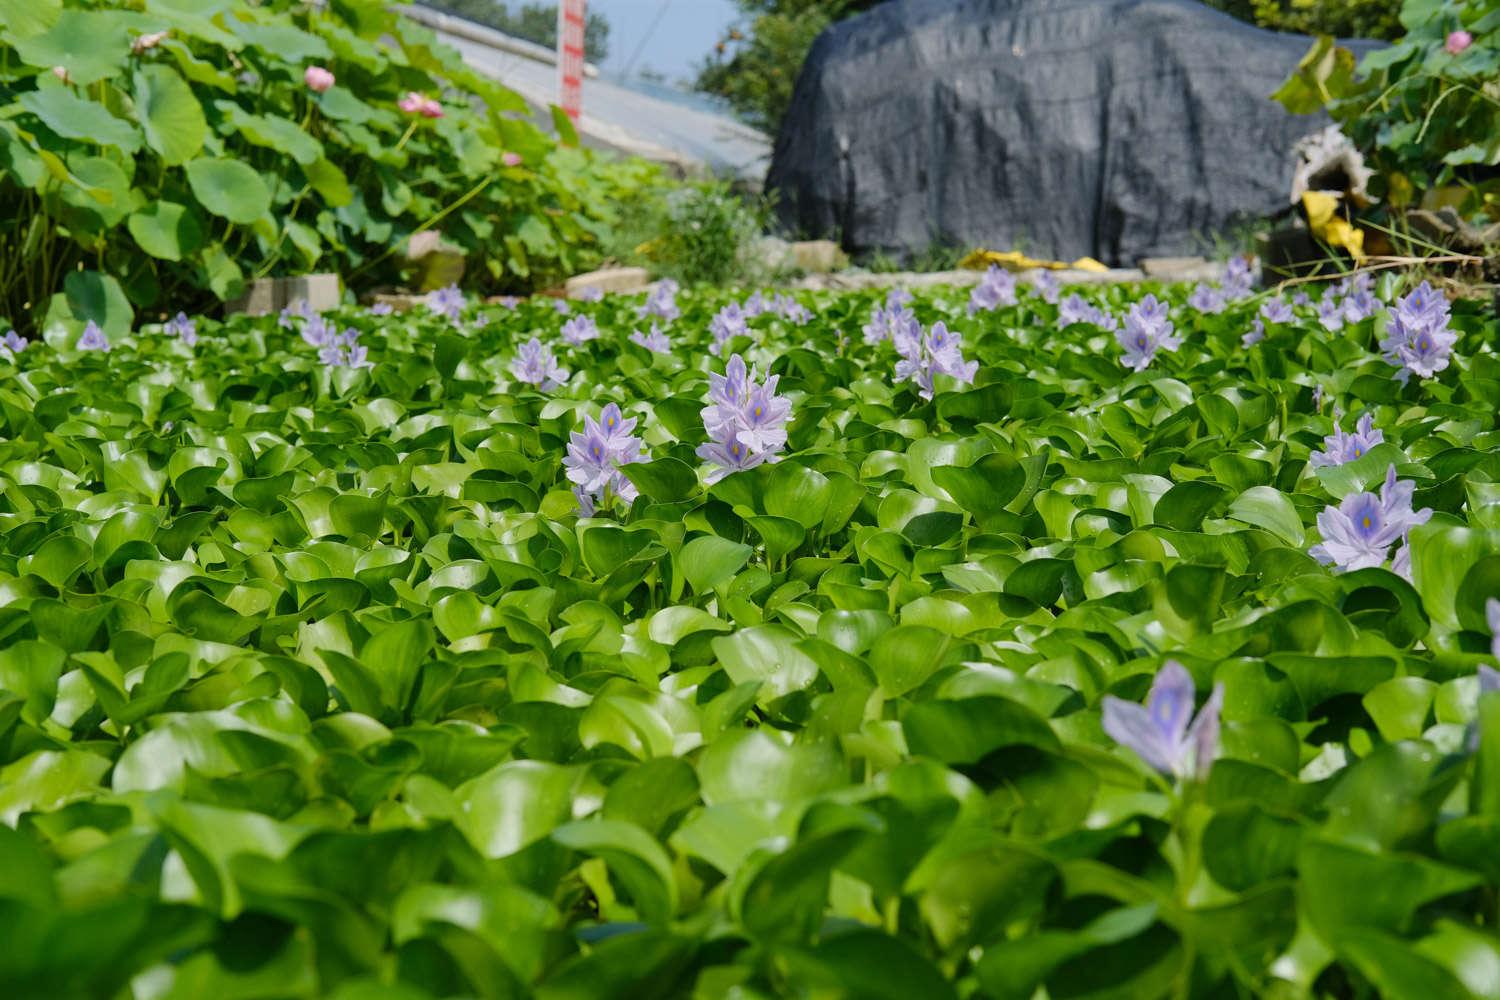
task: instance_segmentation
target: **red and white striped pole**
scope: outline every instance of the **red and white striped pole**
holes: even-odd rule
[[[585,13],[587,0],[561,0],[558,7],[557,53],[559,105],[568,116],[576,122],[581,114],[581,91],[584,63]]]

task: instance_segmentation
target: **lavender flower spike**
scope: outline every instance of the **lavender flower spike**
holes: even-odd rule
[[[1405,384],[1413,373],[1426,380],[1448,367],[1450,355],[1459,336],[1448,328],[1449,308],[1445,299],[1425,281],[1408,295],[1398,300],[1396,306],[1389,310],[1388,336],[1379,344],[1386,360],[1400,369],[1394,377]]]
[[[0,354],[12,360],[14,355],[24,350],[28,342],[17,334],[15,330],[9,330],[4,337],[0,339]]]
[[[667,354],[671,353],[672,345],[670,339],[662,332],[657,324],[653,323],[650,332],[643,335],[640,330],[634,330],[628,339],[639,346],[654,353]]]
[[[456,322],[464,306],[464,295],[456,285],[450,285],[429,293],[427,304],[430,310],[445,316],[452,322]]]
[[[1372,415],[1366,414],[1359,420],[1355,433],[1347,433],[1336,427],[1333,435],[1324,438],[1324,451],[1316,451],[1311,454],[1309,464],[1313,467],[1337,466],[1360,458],[1375,446],[1384,442],[1383,431],[1373,428]]]
[[[696,456],[712,465],[704,479],[710,485],[719,481],[729,474],[758,466],[768,460],[767,452],[753,452],[737,440],[714,440],[699,446],[695,452]]]
[[[93,320],[89,320],[86,325],[75,346],[79,350],[88,350],[108,352],[112,349],[109,340],[100,328]]]
[[[1167,306],[1149,294],[1140,301],[1132,305],[1127,314],[1123,328],[1116,332],[1117,341],[1125,352],[1121,360],[1124,366],[1140,371],[1152,364],[1158,349],[1174,350],[1181,345],[1181,337],[1173,336],[1173,327],[1167,316]]]
[[[1003,305],[1013,305],[1017,303],[1016,280],[1013,274],[992,263],[980,283],[973,289],[968,305],[968,313],[971,317],[981,310],[993,310]]]
[[[1189,672],[1177,661],[1167,661],[1155,678],[1144,706],[1107,695],[1102,699],[1103,729],[1115,741],[1134,750],[1152,769],[1183,779],[1204,778],[1217,754],[1220,724],[1219,717],[1224,695],[1223,684],[1217,684],[1204,705],[1193,718],[1194,684]]]

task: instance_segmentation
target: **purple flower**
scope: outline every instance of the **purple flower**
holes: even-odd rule
[[[1357,288],[1343,300],[1344,319],[1350,323],[1356,323],[1374,315],[1379,305],[1379,301],[1375,296],[1373,290],[1362,288]]]
[[[1311,300],[1307,292],[1303,291],[1299,291],[1292,296],[1291,305],[1299,307],[1306,307],[1311,305]]]
[[[1018,301],[1015,276],[995,264],[991,264],[979,284],[973,289],[968,305],[968,313],[971,317],[981,310],[993,310],[1002,305],[1014,305]]]
[[[680,317],[681,313],[675,301],[675,296],[680,289],[679,285],[674,279],[667,278],[662,280],[650,294],[647,299],[638,309],[639,316],[655,315],[669,322]]]
[[[1250,294],[1254,284],[1254,276],[1250,259],[1244,256],[1235,256],[1228,261],[1221,282],[1221,288],[1226,298],[1231,300],[1245,297]]]
[[[898,381],[910,379],[916,384],[920,398],[931,400],[934,394],[934,375],[939,374],[948,375],[964,383],[971,384],[978,367],[978,361],[965,361],[961,351],[962,335],[948,330],[945,323],[938,321],[923,336],[919,323],[914,319],[892,338],[901,357],[895,368],[895,376]]]
[[[1328,332],[1335,332],[1341,329],[1346,320],[1346,303],[1336,298],[1336,293],[1330,288],[1325,291],[1316,308],[1319,322]]]
[[[755,453],[737,440],[714,439],[698,447],[695,452],[698,457],[711,465],[704,479],[710,484],[716,483],[729,474],[758,466],[773,458],[765,453]]]
[[[279,327],[290,329],[293,325],[293,320],[297,318],[307,320],[319,315],[310,308],[309,302],[305,299],[298,299],[280,311],[277,322]]]
[[[507,295],[498,297],[493,300],[493,304],[512,309],[519,305],[522,300],[516,296]]]
[[[1372,416],[1367,413],[1358,421],[1355,433],[1347,433],[1336,427],[1333,434],[1324,438],[1324,450],[1312,452],[1308,464],[1313,467],[1338,466],[1358,459],[1384,440],[1382,430],[1372,428]]]
[[[561,334],[565,342],[573,346],[578,346],[598,338],[600,334],[596,323],[591,317],[580,315],[564,323],[561,329]]]
[[[111,351],[111,344],[106,336],[94,320],[88,320],[75,346],[79,350],[88,350],[106,352]]]
[[[347,363],[347,358],[344,348],[334,343],[328,343],[319,350],[319,361],[327,367],[344,367]]]
[[[538,338],[534,337],[521,346],[509,366],[510,373],[519,381],[535,385],[541,392],[549,392],[565,383],[570,375],[569,370],[558,366],[552,350],[540,342]]]
[[[1033,287],[1043,300],[1050,304],[1057,304],[1060,294],[1060,287],[1056,278],[1050,270],[1042,269],[1033,272],[1032,279]]]
[[[1318,515],[1317,524],[1324,541],[1309,550],[1309,555],[1325,565],[1332,564],[1342,571],[1376,567],[1384,563],[1391,545],[1413,527],[1425,523],[1432,515],[1432,509],[1412,510],[1413,483],[1397,481],[1395,467],[1391,464],[1379,496],[1368,492],[1349,494],[1337,508],[1329,507]]]
[[[898,287],[894,287],[888,290],[885,307],[889,310],[898,310],[903,309],[911,303],[914,297],[908,290]]]
[[[1137,372],[1152,364],[1158,349],[1174,350],[1181,345],[1181,338],[1173,335],[1173,326],[1168,318],[1168,308],[1150,293],[1141,300],[1133,304],[1127,313],[1123,328],[1116,332],[1117,341],[1125,352],[1121,363]]]
[[[746,300],[742,308],[743,314],[746,319],[750,319],[772,310],[772,302],[767,300],[762,292],[757,291]]]
[[[452,322],[457,322],[465,304],[465,299],[463,294],[455,284],[428,293],[427,304],[429,310],[444,316]]]
[[[1091,304],[1078,293],[1074,293],[1062,302],[1059,308],[1058,323],[1061,328],[1077,323],[1088,323],[1107,331],[1112,331],[1118,329],[1118,322],[1114,317],[1107,314],[1101,309]]]
[[[1392,558],[1391,571],[1404,579],[1409,583],[1414,584],[1411,562],[1411,547],[1408,533],[1402,537],[1402,543]]]
[[[387,316],[393,314],[394,310],[393,306],[388,302],[381,301],[370,307],[368,311],[371,316]]]
[[[710,322],[709,330],[714,339],[709,348],[710,354],[719,355],[727,342],[737,336],[746,336],[749,332],[747,321],[749,316],[737,303],[730,303],[718,311]]]
[[[318,314],[313,314],[304,321],[300,334],[303,340],[311,347],[322,348],[336,342],[337,328]]]
[[[589,285],[578,292],[577,297],[579,301],[594,303],[602,301],[605,295],[604,291],[601,287],[594,285]]]
[[[1459,336],[1448,328],[1449,312],[1448,302],[1425,281],[1408,295],[1398,300],[1395,307],[1388,310],[1387,336],[1380,346],[1386,361],[1400,368],[1394,378],[1405,384],[1414,373],[1422,378],[1430,378],[1448,367],[1452,349]]]
[[[360,335],[360,331],[352,328],[347,328],[340,334],[333,338],[333,342],[346,348],[354,346],[357,342]]]
[[[653,322],[651,330],[648,334],[642,334],[640,330],[634,330],[628,339],[639,346],[654,353],[669,354],[672,347],[670,339],[662,332],[657,324]]]
[[[1257,316],[1253,322],[1251,329],[1242,335],[1242,346],[1247,348],[1265,339],[1265,328],[1263,319]]]
[[[598,503],[608,504],[612,497],[618,497],[628,505],[638,496],[638,490],[620,471],[620,466],[644,460],[643,441],[630,433],[638,423],[637,418],[624,418],[617,404],[609,403],[603,409],[597,422],[585,415],[583,432],[571,432],[564,463],[567,478],[575,484],[575,493],[586,516],[592,516]]]
[[[709,481],[713,482],[727,473],[766,461],[776,461],[775,453],[785,446],[787,438],[785,426],[791,411],[791,402],[775,393],[780,376],[770,375],[760,385],[753,370],[747,372],[743,358],[736,353],[727,363],[725,376],[710,373],[710,391],[702,415],[705,429],[712,440],[698,449],[699,457],[724,468],[724,472],[710,474]]]
[[[1324,390],[1322,384],[1321,383],[1314,385],[1312,396],[1312,402],[1316,412],[1321,413],[1321,407],[1323,403],[1324,395]]]
[[[1294,319],[1293,309],[1291,305],[1279,299],[1270,299],[1263,302],[1259,310],[1259,316],[1269,323],[1288,323]]]
[[[163,328],[163,332],[170,336],[175,336],[179,338],[190,347],[196,345],[198,339],[196,331],[196,323],[183,312],[179,312],[176,316],[166,322]]]
[[[555,311],[561,315],[571,315],[571,305],[566,300],[560,299],[552,299],[551,304]]]
[[[24,350],[28,342],[22,338],[13,329],[8,331],[4,337],[0,339],[0,351],[7,359],[14,360],[14,356]]]
[[[1206,776],[1217,754],[1224,687],[1218,683],[1201,709],[1193,716],[1195,687],[1191,675],[1180,663],[1168,660],[1156,675],[1144,706],[1107,695],[1101,701],[1103,730],[1116,742],[1133,750],[1154,770],[1183,779],[1202,778]]]
[[[811,319],[811,313],[805,306],[798,302],[789,295],[778,295],[773,300],[773,304],[776,310],[783,319],[801,326]]]
[[[878,305],[872,308],[870,322],[862,326],[863,339],[866,344],[874,345],[890,338],[890,324],[886,310]]]
[[[368,348],[362,345],[354,344],[348,347],[347,365],[352,368],[374,368],[374,362],[368,360]]]
[[[1208,314],[1217,314],[1223,312],[1227,304],[1226,299],[1222,291],[1206,284],[1198,283],[1187,300],[1187,305],[1201,313]]]

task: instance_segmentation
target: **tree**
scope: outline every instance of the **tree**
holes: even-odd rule
[[[745,122],[775,135],[789,104],[799,70],[816,37],[829,25],[877,5],[884,0],[736,0],[743,20],[700,65],[694,89],[724,97]]]
[[[445,11],[549,48],[555,48],[557,41],[557,3],[523,3],[513,15],[508,4],[494,0],[423,0],[425,5]],[[585,59],[596,64],[604,61],[608,54],[609,22],[601,15],[590,10],[585,21]]]

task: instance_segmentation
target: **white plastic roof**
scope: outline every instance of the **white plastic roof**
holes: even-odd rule
[[[584,144],[592,148],[605,148],[669,164],[691,173],[729,174],[757,188],[763,179],[771,156],[771,140],[762,133],[726,116],[664,100],[599,79],[595,67],[589,66],[584,76],[582,113],[576,127]],[[416,5],[401,8],[404,14],[434,30],[440,40],[456,49],[470,67],[517,92],[538,112],[538,123],[550,129],[548,106],[556,101],[557,72],[552,51],[468,20],[427,7]]]

